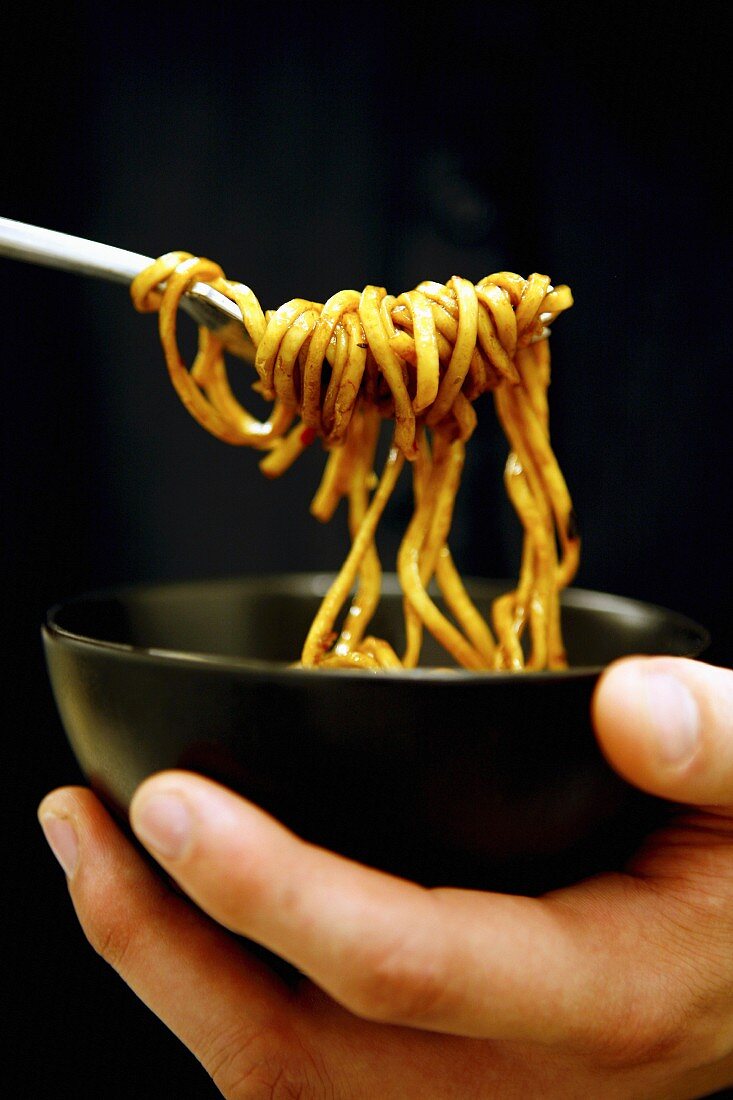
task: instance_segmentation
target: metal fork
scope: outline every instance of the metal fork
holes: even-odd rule
[[[0,217],[0,255],[19,260],[101,278],[129,285],[136,276],[154,261],[149,257],[109,245]],[[181,301],[181,306],[197,323],[213,330],[229,350],[249,360],[254,359],[254,349],[242,321],[241,312],[233,302],[205,283],[195,283]]]
[[[0,217],[0,255],[20,260],[102,278],[126,284],[154,261],[149,257],[112,246]],[[197,282],[181,300],[181,305],[196,322],[214,331],[230,351],[250,361],[254,360],[254,349],[242,321],[241,312],[233,302],[205,283]],[[547,323],[552,315],[542,314],[540,319],[545,326],[541,334],[534,336],[530,343],[549,337]]]

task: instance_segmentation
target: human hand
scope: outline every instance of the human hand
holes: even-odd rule
[[[238,1100],[280,1097],[390,1098],[577,1097],[675,1100],[702,1096],[733,1083],[733,672],[674,658],[633,658],[607,669],[594,697],[594,720],[602,750],[621,774],[644,789],[688,806],[643,845],[624,873],[606,874],[536,899],[453,889],[426,890],[304,843],[259,809],[212,782],[184,772],[165,772],[142,783],[130,807],[133,830],[164,869],[214,922],[170,890],[136,853],[91,793],[78,787],[49,794],[38,811],[48,837],[67,872],[72,899],[89,942],[199,1058],[225,1096]],[[223,929],[242,934],[288,960],[307,977],[290,989]]]

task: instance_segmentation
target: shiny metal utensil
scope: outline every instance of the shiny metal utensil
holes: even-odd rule
[[[146,267],[154,261],[149,257],[112,246],[0,217],[0,255],[16,259],[128,284]],[[254,348],[244,327],[239,309],[233,302],[205,283],[197,282],[181,300],[181,305],[196,322],[214,331],[228,350],[251,362],[254,358]],[[547,338],[551,332],[547,326],[552,314],[542,314],[543,331],[531,339],[530,344]]]
[[[0,217],[0,256],[97,277],[129,285],[138,274],[154,261],[149,257],[109,245]],[[197,282],[181,300],[181,306],[196,322],[214,331],[229,350],[249,360],[254,359],[254,349],[242,321],[241,313],[233,302],[205,283]]]

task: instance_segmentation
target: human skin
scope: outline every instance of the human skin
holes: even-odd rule
[[[629,658],[607,669],[592,700],[594,724],[602,751],[621,775],[641,788],[684,805],[667,826],[649,837],[622,873],[605,874],[535,899],[447,888],[427,889],[367,868],[301,841],[260,809],[212,782],[186,772],[163,772],[143,782],[131,804],[131,824],[140,841],[197,907],[172,890],[138,854],[92,794],[84,788],[62,788],[45,797],[38,812],[48,840],[67,873],[71,899],[89,942],[199,1059],[225,1097],[252,1100],[293,1097],[336,1100],[563,1097],[679,1100],[706,1095],[733,1082],[733,672],[680,658]],[[290,962],[305,976],[295,987],[282,981],[226,930],[248,937]]]

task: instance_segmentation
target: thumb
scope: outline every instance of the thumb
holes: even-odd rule
[[[669,657],[633,657],[616,662],[605,671],[596,688],[592,705],[593,719],[601,749],[613,767],[630,782],[649,792],[674,801],[733,810],[733,671],[685,659]]]

